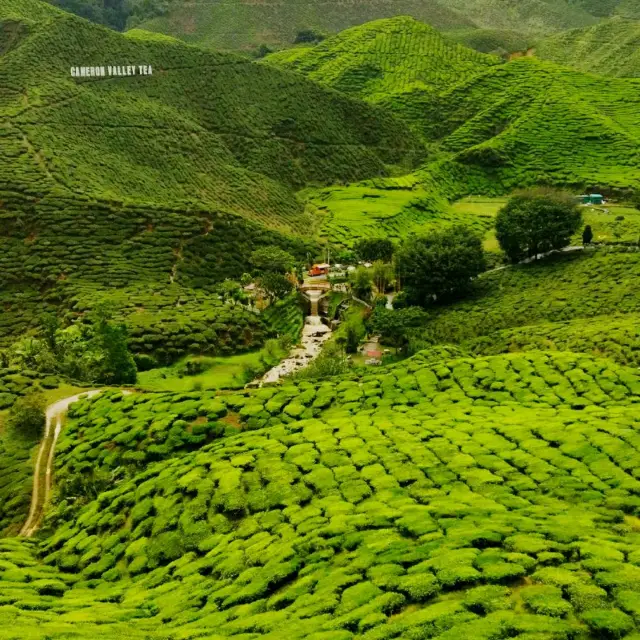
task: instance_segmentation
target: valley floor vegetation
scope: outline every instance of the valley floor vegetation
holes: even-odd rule
[[[292,23],[257,43],[254,23],[235,45],[260,47],[258,57],[206,50],[142,28],[120,34],[65,13],[55,3],[122,29],[127,18],[160,28],[176,15],[201,15],[205,5],[5,0],[0,5],[0,453],[0,640],[262,640],[639,640],[640,634],[640,263],[639,82],[625,71],[599,76],[560,64],[582,47],[602,72],[612,71],[594,39],[601,33],[635,34],[634,27],[610,17],[634,10],[627,1],[521,3],[508,14],[491,1],[422,2],[420,8],[456,33],[448,37],[411,17],[378,15],[383,3],[350,2],[340,23],[327,8],[320,28]],[[47,456],[53,490],[34,538],[18,536],[28,516],[46,405],[95,387],[101,391],[69,406]],[[323,287],[317,306],[333,333],[312,365],[274,384],[258,385],[262,375],[296,346],[311,306],[304,287]],[[142,60],[155,70],[151,77],[74,79],[68,73],[81,50],[91,60]],[[222,42],[206,20],[190,40]],[[503,46],[534,47],[541,52],[511,59]],[[230,16],[241,4],[227,1],[205,10]],[[578,205],[581,193],[602,194],[603,204]],[[272,5],[260,3],[241,9],[271,16]],[[524,24],[522,34],[507,30],[514,15]],[[270,53],[287,39],[294,47]],[[577,26],[570,34],[545,33]]]

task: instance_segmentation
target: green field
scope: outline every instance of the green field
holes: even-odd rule
[[[351,248],[356,240],[363,237],[387,237],[398,241],[413,233],[427,233],[442,226],[463,223],[483,235],[491,225],[497,200],[478,198],[466,199],[451,206],[444,200],[411,181],[400,179],[386,182],[378,188],[377,183],[364,183],[341,187],[335,187],[303,192],[308,208],[321,220],[319,238],[335,245]]]

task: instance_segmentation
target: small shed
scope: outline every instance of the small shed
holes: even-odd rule
[[[576,197],[577,201],[581,204],[586,205],[600,205],[604,204],[604,196],[600,194],[584,194]]]

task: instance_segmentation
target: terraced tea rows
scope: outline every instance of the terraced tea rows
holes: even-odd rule
[[[507,403],[552,407],[571,406],[577,409],[630,403],[640,392],[640,377],[607,361],[571,354],[546,354],[532,353],[484,358],[455,358],[433,363],[427,355],[418,354],[405,363],[360,378],[333,380],[316,384],[309,382],[264,388],[257,391],[216,396],[212,393],[164,394],[126,397],[104,394],[71,409],[74,420],[69,424],[59,445],[57,462],[63,500],[60,523],[68,519],[65,495],[81,496],[87,485],[100,487],[112,474],[135,473],[153,461],[169,458],[221,436],[242,424],[247,430],[293,423],[305,419],[350,415],[359,416],[361,412],[386,408],[404,411],[416,405],[436,411],[451,406],[495,407]]]
[[[202,291],[210,291],[215,283],[250,271],[249,256],[255,248],[275,244],[302,258],[317,246],[300,238],[315,226],[291,190],[311,182],[316,185],[388,174],[390,165],[412,166],[423,150],[408,128],[387,113],[322,88],[312,82],[231,54],[209,53],[170,39],[125,37],[52,8],[41,10],[38,0],[6,0],[0,9],[0,21],[26,26],[0,60],[0,153],[6,160],[0,168],[0,197],[4,209],[0,246],[0,344],[36,327],[44,309],[72,318],[77,311],[91,309],[112,290],[119,306],[126,310],[136,349],[170,359],[196,348],[223,354],[237,343],[240,351],[263,342],[259,321],[239,308],[232,312]],[[143,60],[155,70],[151,76],[77,79],[69,76],[69,68],[77,63],[77,50],[82,50],[86,64],[104,64],[105,60]],[[161,332],[180,336],[161,348],[149,316],[159,310]],[[204,337],[203,321],[206,317],[210,334]],[[176,303],[185,305],[180,311],[169,308]]]
[[[610,358],[619,363],[640,368],[640,315],[631,313],[617,317],[608,315],[553,323],[544,323],[504,330],[486,335],[469,341],[464,345],[474,354],[489,355],[516,351],[555,350],[590,354]]]
[[[134,24],[143,19],[142,26],[147,29],[176,36],[185,40],[214,48],[254,49],[264,44],[277,48],[290,46],[300,31],[313,27],[322,32],[333,34],[368,21],[397,16],[410,16],[443,30],[481,27],[487,29],[520,29],[537,33],[545,33],[592,24],[596,20],[590,8],[582,7],[578,2],[522,0],[507,6],[495,0],[395,0],[391,3],[380,0],[354,0],[348,3],[321,2],[314,0],[305,3],[289,0],[279,3],[268,0],[253,5],[234,0],[220,4],[196,4],[174,1],[159,10],[156,2],[133,5]],[[595,15],[603,15],[597,9],[602,6],[599,1]]]
[[[550,258],[539,264],[526,265],[484,275],[476,282],[476,294],[470,299],[433,312],[427,324],[420,332],[422,339],[433,344],[461,342],[503,330],[550,322],[568,322],[582,318],[595,318],[614,313],[623,320],[626,314],[637,314],[640,308],[640,301],[635,283],[640,269],[640,253],[611,250],[597,250]],[[626,357],[633,361],[633,356],[630,352]],[[633,352],[633,341],[629,346]]]
[[[85,495],[83,506],[68,497],[58,504],[49,525],[58,525],[42,541],[43,560],[35,562],[32,546],[10,542],[0,546],[0,614],[27,633],[35,630],[31,610],[38,609],[38,629],[57,639],[70,632],[99,637],[158,637],[158,620],[165,638],[194,634],[218,637],[280,637],[325,639],[454,638],[500,639],[544,634],[555,639],[614,637],[634,630],[640,578],[640,537],[634,520],[639,508],[637,404],[640,400],[640,376],[608,361],[570,354],[531,354],[434,362],[427,353],[391,369],[334,385],[336,398],[327,404],[315,402],[329,387],[319,389],[312,403],[313,387],[299,386],[293,402],[306,401],[322,410],[314,417],[224,437],[208,445],[205,425],[239,403],[234,397],[193,394],[94,398],[77,405],[61,446],[60,478],[70,480],[73,465],[90,465],[98,473],[166,443],[159,461],[123,479],[105,472],[105,487],[75,486],[72,495]],[[155,439],[157,445],[130,446],[142,434]],[[244,396],[263,399],[275,389],[264,389]],[[0,638],[12,637],[4,626]]]
[[[640,77],[640,57],[637,52],[640,41],[640,23],[616,18],[590,27],[551,35],[537,42],[535,48],[536,56],[588,72],[619,77]]]

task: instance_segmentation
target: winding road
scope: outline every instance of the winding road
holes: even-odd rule
[[[93,397],[102,391],[95,389],[62,399],[48,406],[46,410],[46,418],[45,433],[39,448],[35,466],[31,504],[28,518],[21,530],[19,535],[30,538],[38,529],[44,515],[45,507],[50,497],[52,486],[53,467],[55,448],[62,428],[63,420],[70,405],[83,397]]]

